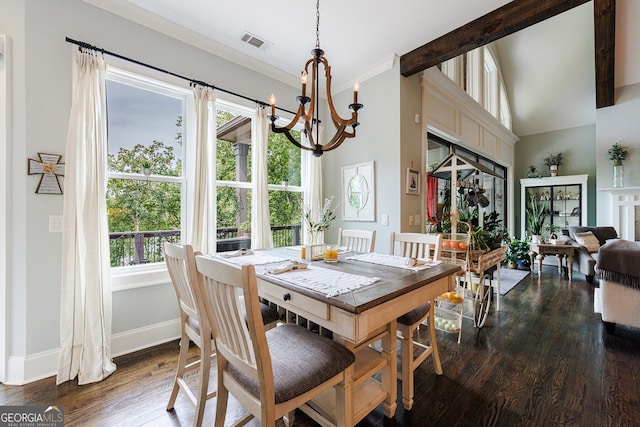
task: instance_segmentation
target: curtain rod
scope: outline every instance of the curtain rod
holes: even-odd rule
[[[262,106],[268,106],[270,104],[230,91],[196,79],[186,77],[161,68],[124,56],[90,44],[85,42],[76,40],[66,37],[65,41],[79,46],[80,50],[87,49],[95,51],[121,59],[166,74],[188,81],[192,85],[198,85],[210,88],[222,92],[250,101]],[[276,109],[295,115],[296,113],[276,106]]]

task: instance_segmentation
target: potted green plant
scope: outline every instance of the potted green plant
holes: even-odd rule
[[[508,267],[512,269],[518,268],[517,267],[517,254],[515,250],[515,247],[512,247],[513,240],[511,241],[507,247],[505,254],[505,261]]]
[[[547,201],[545,200],[537,200],[535,196],[529,193],[526,208],[526,217],[529,233],[531,234],[533,243],[537,243],[541,240],[541,236],[546,214],[545,213]]]
[[[561,229],[558,225],[554,224],[547,224],[546,229],[549,233],[549,239],[550,243],[555,244],[557,243],[558,236],[557,234]]]
[[[608,151],[609,157],[613,162],[613,187],[623,187],[623,180],[624,172],[622,162],[626,159],[628,155],[628,151],[622,146],[618,143],[615,143]]]
[[[562,152],[556,154],[550,153],[544,160],[545,165],[549,167],[551,177],[557,176],[558,166],[562,164],[563,160],[563,156]]]
[[[626,159],[628,155],[628,151],[622,146],[618,143],[614,143],[612,147],[608,151],[609,157],[614,163],[614,165],[618,164],[622,164],[622,162]]]
[[[505,255],[505,259],[507,264],[509,268],[516,268],[520,265],[527,268],[530,264],[529,249],[529,243],[527,240],[523,239],[512,238],[509,243],[506,249]]]

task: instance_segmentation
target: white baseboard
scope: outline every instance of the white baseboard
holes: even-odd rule
[[[175,319],[141,328],[112,335],[111,346],[112,357],[120,356],[176,339],[180,337],[180,319]],[[56,375],[58,366],[59,348],[40,353],[21,357],[9,357],[7,371],[6,385],[22,385]]]

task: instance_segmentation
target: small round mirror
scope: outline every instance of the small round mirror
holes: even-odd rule
[[[364,208],[367,202],[369,193],[368,184],[364,176],[360,175],[356,175],[349,181],[348,190],[349,203],[355,210],[360,210]]]

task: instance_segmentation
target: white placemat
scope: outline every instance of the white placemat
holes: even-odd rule
[[[369,277],[343,272],[336,270],[310,265],[305,269],[291,270],[278,274],[274,274],[267,272],[279,266],[270,265],[268,266],[262,266],[256,267],[256,271],[260,274],[275,277],[285,282],[324,294],[328,297],[337,296],[372,284],[381,279],[377,277]]]
[[[286,261],[286,258],[278,257],[258,251],[254,252],[252,251],[242,255],[234,251],[228,253],[221,252],[214,255],[228,262],[238,265],[244,265],[249,264],[258,265],[274,263]]]
[[[346,260],[354,260],[404,269],[416,271],[422,270],[433,267],[440,264],[441,261],[426,260],[422,259],[417,259],[418,265],[413,265],[406,263],[410,258],[384,254],[374,253],[367,253],[347,257]]]

